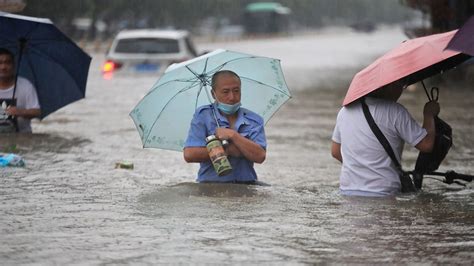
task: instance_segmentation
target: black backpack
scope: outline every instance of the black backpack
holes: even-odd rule
[[[416,187],[420,190],[422,183],[422,177],[424,174],[428,174],[437,170],[449,151],[453,143],[452,140],[452,130],[451,126],[441,119],[438,116],[434,117],[435,123],[435,129],[436,131],[435,140],[432,152],[428,153],[420,152],[417,159],[414,172],[414,181]]]

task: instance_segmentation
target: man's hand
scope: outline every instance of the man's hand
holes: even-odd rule
[[[7,115],[14,116],[21,116],[21,112],[20,109],[19,109],[15,106],[8,106],[5,111]]]
[[[235,130],[227,128],[220,127],[216,129],[216,133],[215,133],[217,138],[222,141],[223,140],[231,140],[238,134]]]
[[[434,116],[438,115],[440,111],[440,107],[438,102],[434,101],[430,101],[425,104],[423,112],[424,117],[423,122],[423,128],[426,128],[427,134],[415,147],[420,151],[428,153],[432,151],[434,145],[436,132],[434,118]]]
[[[266,155],[266,151],[259,145],[251,140],[246,138],[242,136],[236,131],[232,129],[226,128],[217,128],[215,133],[216,137],[221,140],[228,140],[230,143],[227,149],[228,154],[232,156],[240,157],[244,157],[249,160],[256,163],[262,163],[265,159]]]
[[[235,130],[227,128],[222,128],[220,127],[216,129],[216,136],[220,141],[226,140],[229,142],[225,147],[224,145],[227,154],[234,157],[241,157],[242,155],[241,151],[239,149],[235,144],[231,142],[233,138],[235,138],[236,134],[238,134]]]
[[[438,102],[434,101],[430,101],[426,103],[424,107],[423,113],[426,117],[426,115],[431,116],[435,116],[439,114],[440,110],[440,106]]]

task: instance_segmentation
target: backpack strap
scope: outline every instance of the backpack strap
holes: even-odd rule
[[[400,162],[398,161],[390,144],[380,129],[375,122],[372,116],[366,103],[365,102],[365,98],[361,98],[361,102],[364,114],[365,117],[371,129],[385,150],[389,156],[391,158],[397,169],[401,170],[402,168]]]
[[[394,163],[399,174],[402,192],[415,192],[416,190],[412,180],[406,171],[404,172],[400,163],[397,159],[394,153],[393,149],[388,141],[380,129],[375,122],[372,116],[366,103],[365,102],[365,98],[361,98],[361,103],[364,115],[371,129],[393,162]]]

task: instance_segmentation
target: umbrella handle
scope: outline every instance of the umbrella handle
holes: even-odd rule
[[[430,100],[428,101],[436,101],[437,103],[439,96],[439,88],[437,87],[432,87],[432,88],[429,95],[426,87],[423,81],[421,81],[421,85],[422,84],[428,99]]]
[[[430,97],[430,95],[429,95],[425,85],[422,79],[421,82],[421,83],[423,87],[428,99],[431,100]]]

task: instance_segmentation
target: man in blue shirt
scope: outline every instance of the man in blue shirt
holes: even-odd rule
[[[212,93],[215,103],[203,106],[197,109],[192,120],[184,150],[184,158],[186,162],[200,162],[197,182],[222,182],[251,183],[257,181],[257,176],[253,166],[256,163],[263,163],[266,156],[266,141],[263,118],[257,114],[247,109],[241,107],[241,84],[240,77],[232,71],[224,70],[215,73],[212,78]],[[229,143],[225,149],[233,169],[231,173],[227,175],[219,177],[213,167],[206,146],[206,137],[214,134],[220,140],[227,140]],[[220,128],[216,122],[216,119],[219,121]]]

